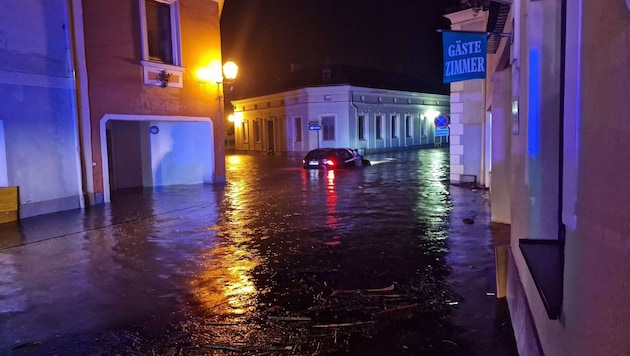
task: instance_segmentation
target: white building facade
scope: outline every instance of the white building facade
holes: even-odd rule
[[[444,95],[371,88],[348,85],[332,85],[326,86],[308,87],[267,95],[232,101],[235,118],[235,150],[284,153],[299,156],[313,149],[328,147],[348,147],[357,149],[364,154],[375,152],[410,148],[448,146],[448,136],[436,136],[435,118],[441,115],[448,116],[449,104],[449,95]]]

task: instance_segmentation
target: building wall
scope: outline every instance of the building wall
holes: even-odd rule
[[[465,81],[455,82],[450,84],[451,98],[451,109],[450,174],[451,183],[473,182],[485,185],[485,178],[486,174],[483,162],[485,161],[484,140],[486,109],[484,92],[485,88],[484,79],[476,79]],[[483,13],[475,13],[471,8],[456,13],[445,15],[451,22],[451,30],[458,31],[485,31],[485,18]]]
[[[83,201],[81,190],[81,177],[78,153],[78,127],[70,46],[70,23],[67,2],[63,0],[26,0],[4,2],[0,14],[0,31],[3,45],[0,52],[0,120],[4,129],[2,141],[0,176],[5,176],[4,184],[19,187],[19,218],[82,207]]]
[[[566,2],[566,56],[562,62],[562,0],[531,2],[513,1],[512,14],[515,26],[513,44],[509,49],[511,78],[507,78],[505,70],[497,70],[493,76],[493,90],[485,94],[491,96],[493,118],[493,168],[491,192],[493,219],[495,206],[502,207],[509,201],[511,232],[510,261],[508,265],[508,303],[520,355],[627,355],[630,350],[630,339],[627,330],[630,325],[630,284],[627,277],[630,273],[630,226],[625,209],[630,199],[630,191],[625,188],[630,169],[622,163],[629,159],[627,139],[630,129],[623,121],[605,119],[624,117],[627,110],[624,99],[630,95],[627,79],[630,75],[630,30],[630,10],[624,1],[606,0],[597,3],[582,1]],[[548,315],[528,264],[519,245],[521,239],[545,239],[559,242],[563,252],[562,304],[559,317],[555,320]],[[513,99],[518,101],[518,118],[502,113],[509,108],[508,85]],[[500,191],[509,186],[509,200],[494,194],[498,185]],[[558,228],[561,221],[567,230],[564,239]],[[497,142],[508,145],[508,149],[496,147]]]
[[[300,156],[312,149],[320,147],[348,147],[360,149],[363,153],[412,147],[433,146],[437,144],[448,144],[448,137],[435,137],[435,127],[433,120],[439,113],[448,114],[449,104],[448,96],[367,88],[344,85],[340,86],[312,87],[275,94],[233,101],[236,113],[243,121],[235,123],[236,150],[267,151],[269,147],[266,140],[268,133],[263,129],[266,122],[273,121],[276,132],[274,151]],[[335,135],[333,140],[324,139],[323,127],[319,130],[309,130],[309,121],[322,125],[322,117],[335,117]],[[364,139],[359,139],[358,116],[364,116]],[[375,136],[377,115],[382,117],[381,130],[382,136],[379,140]],[[410,116],[410,137],[407,138],[405,116]],[[261,125],[260,141],[255,139],[257,120]],[[392,117],[396,118],[394,128],[396,132],[392,134]],[[296,118],[300,118],[301,128],[296,129]]]
[[[515,113],[512,104],[514,102],[512,68],[514,55],[511,38],[504,37],[499,43],[495,54],[487,54],[487,75],[485,95],[486,99],[486,108],[490,113],[492,121],[488,133],[484,139],[486,143],[486,147],[491,146],[486,151],[486,161],[490,161],[487,168],[491,177],[489,182],[491,207],[491,221],[496,223],[511,224],[512,155],[512,137],[518,133],[514,126]],[[503,32],[514,35],[511,21],[505,24]],[[510,11],[506,18],[511,18],[514,14]]]
[[[512,165],[511,212],[511,250],[532,317],[531,321],[525,314],[514,313],[513,318],[515,325],[533,322],[544,354],[556,355],[565,354],[565,342],[562,324],[548,316],[534,279],[519,246],[520,239],[541,239],[558,240],[558,191],[560,124],[560,85],[561,61],[560,26],[561,22],[560,1],[540,2],[522,2],[513,4],[521,8],[515,12],[517,56],[512,64],[514,96],[518,103],[518,120],[512,140]],[[521,340],[519,344],[530,344],[534,340]]]
[[[511,224],[511,182],[512,178],[511,173],[511,149],[513,132],[512,101],[512,74],[511,67],[508,68],[494,73],[492,77],[494,91],[491,93],[494,97],[493,104],[491,109],[492,115],[492,129],[491,138],[492,142],[491,153],[491,158],[492,162],[491,173],[492,180],[490,186],[491,216],[491,221],[506,224]]]
[[[608,120],[608,118],[627,118],[627,99],[630,95],[630,10],[624,1],[603,0],[597,3],[582,1],[579,5],[570,3],[570,11],[581,14],[581,40],[575,53],[582,61],[569,75],[578,77],[579,100],[572,100],[571,104],[577,104],[579,112],[568,120],[577,130],[577,144],[567,147],[567,156],[576,158],[577,172],[577,196],[566,198],[575,201],[576,224],[567,218],[567,263],[565,267],[565,311],[567,315],[567,354],[598,355],[627,355],[630,351],[628,332],[630,328],[630,278],[630,223],[626,208],[630,199],[630,192],[626,183],[630,175],[630,168],[626,163],[630,158],[628,139],[630,126],[626,120]]]
[[[108,2],[83,2],[83,21],[85,25],[85,40],[87,69],[89,77],[89,102],[90,108],[94,190],[107,200],[109,179],[103,175],[108,164],[104,133],[104,122],[110,118],[118,119],[117,115],[123,116],[125,120],[146,121],[177,121],[193,123],[205,120],[212,129],[207,131],[209,137],[197,137],[201,146],[207,141],[212,142],[213,157],[212,178],[205,182],[225,182],[225,168],[224,125],[222,102],[217,98],[222,97],[222,87],[213,82],[201,82],[197,76],[198,71],[216,62],[221,64],[219,21],[219,3],[214,1],[179,1],[179,11],[182,63],[183,69],[181,87],[169,84],[166,88],[144,84],[143,75],[139,0],[115,0]],[[139,135],[137,139],[149,139],[149,135]],[[209,161],[200,156],[200,160]]]

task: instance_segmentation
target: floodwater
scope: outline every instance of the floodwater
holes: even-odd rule
[[[341,354],[364,355],[516,355],[506,305],[492,296],[494,291],[494,269],[486,192],[448,185],[448,151],[442,148],[367,155],[373,166],[358,169],[318,171],[301,169],[301,159],[279,156],[234,154],[226,158],[228,184],[171,187],[117,192],[109,205],[25,219],[18,224],[0,224],[0,354],[19,355],[322,355]],[[461,223],[464,217],[477,222],[473,225]]]

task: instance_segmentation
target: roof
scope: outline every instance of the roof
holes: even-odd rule
[[[441,83],[437,84],[429,83],[425,80],[421,78],[413,77],[407,74],[388,72],[380,70],[344,65],[331,65],[326,67],[296,70],[281,77],[274,83],[266,83],[265,87],[253,90],[246,96],[257,96],[308,87],[318,87],[336,85],[347,85],[371,88],[396,90],[436,94],[449,94],[449,86]],[[239,95],[242,97],[246,95]]]

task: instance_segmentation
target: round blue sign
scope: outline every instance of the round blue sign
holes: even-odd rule
[[[437,128],[445,128],[448,126],[449,122],[450,121],[448,116],[443,114],[439,114],[434,120],[434,123]]]

